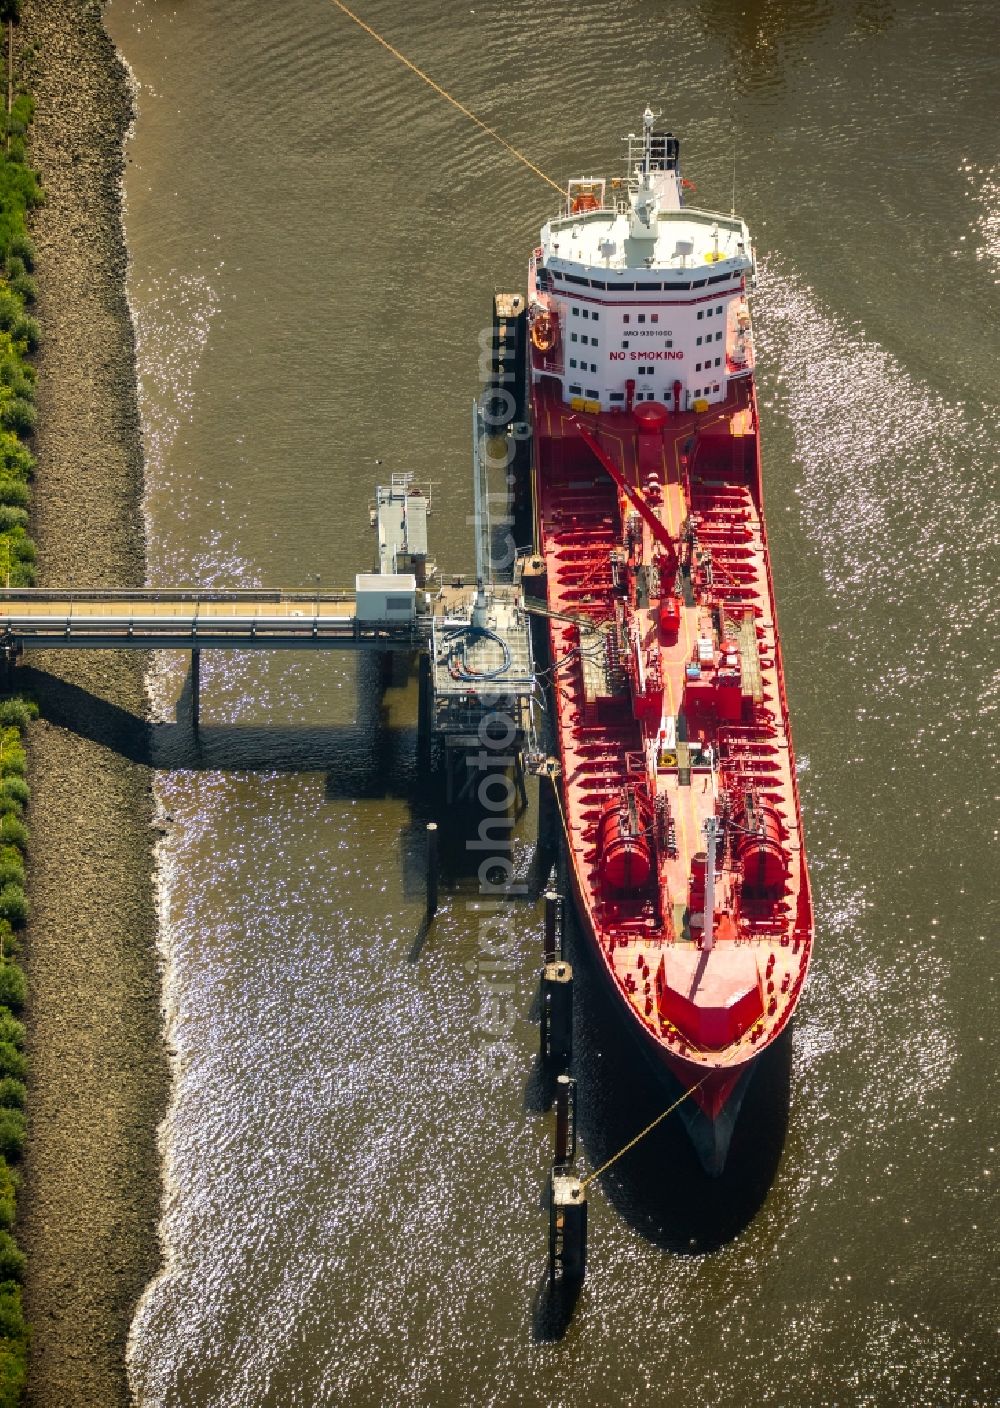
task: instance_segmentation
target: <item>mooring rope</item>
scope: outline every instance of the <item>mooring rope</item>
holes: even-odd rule
[[[525,165],[530,171],[562,195],[564,190],[525,155],[456,99],[344,4],[341,0],[330,0],[336,7],[406,67],[426,83],[438,94]]]
[[[689,1088],[677,1100],[661,1113],[621,1149],[597,1169],[580,1181],[581,1189],[585,1189],[592,1182],[599,1177],[619,1159],[634,1147],[659,1124],[672,1113],[708,1079],[707,1073],[696,1084]]]

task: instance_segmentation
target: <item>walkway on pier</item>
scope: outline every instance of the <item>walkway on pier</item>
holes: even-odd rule
[[[420,648],[429,634],[419,620],[358,622],[354,592],[240,591],[151,590],[87,592],[16,589],[0,592],[0,640],[26,649],[290,649],[299,650]]]

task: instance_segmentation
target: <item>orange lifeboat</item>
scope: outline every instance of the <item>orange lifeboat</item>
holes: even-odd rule
[[[553,311],[543,310],[536,314],[532,321],[530,334],[533,347],[542,354],[549,354],[556,348],[559,338],[558,320]]]
[[[600,858],[600,876],[604,888],[624,896],[646,889],[653,875],[653,858],[650,840],[650,817],[640,798],[629,788],[607,803],[601,812],[597,829],[597,847]]]
[[[737,846],[745,886],[755,891],[784,892],[788,865],[787,857],[782,841],[783,826],[777,812],[772,806],[764,805],[756,813],[756,831],[743,833],[740,837]]]
[[[600,208],[600,203],[596,195],[591,191],[583,191],[573,198],[570,208],[571,215],[589,212]]]

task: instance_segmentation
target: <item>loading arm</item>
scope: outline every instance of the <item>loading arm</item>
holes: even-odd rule
[[[581,438],[616,485],[626,496],[649,527],[654,539],[667,551],[670,573],[675,572],[678,566],[678,555],[676,546],[668,530],[656,515],[637,487],[630,484],[593,436],[578,420],[574,421]]]

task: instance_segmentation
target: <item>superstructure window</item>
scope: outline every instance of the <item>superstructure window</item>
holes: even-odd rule
[[[638,322],[643,325],[646,321],[646,314],[638,314]]]
[[[624,393],[618,392],[614,392],[610,394],[610,401],[623,401],[625,398]]]
[[[654,313],[650,315],[650,322],[653,324],[657,324],[659,319],[659,315]]]
[[[599,346],[597,337],[591,337],[591,346],[595,347]]]
[[[570,367],[575,369],[577,366],[577,359],[571,358],[569,363]]]
[[[703,363],[700,362],[696,363],[696,372],[700,372],[702,369],[702,364]]]
[[[723,310],[723,305],[718,305],[716,309],[716,313],[721,315],[721,314]]]
[[[596,389],[588,388],[586,392],[587,397],[597,399],[595,398],[599,398],[600,392]]]
[[[580,342],[585,345],[589,345],[589,337],[586,335],[582,335],[580,338]]]
[[[590,364],[590,369],[595,375],[597,371],[597,364]]]
[[[715,341],[721,340],[722,336],[722,331],[721,329],[715,333]]]
[[[703,342],[702,336],[698,336],[695,343],[699,346],[701,346]]]
[[[697,320],[703,320],[704,316],[704,310],[698,310],[697,315]]]
[[[623,324],[630,324],[630,316],[627,312],[623,316]]]
[[[592,320],[599,320],[599,312],[595,310],[596,311],[592,311],[591,316]]]
[[[714,364],[716,367],[720,366],[721,358],[717,356],[714,360]]]
[[[572,308],[572,316],[578,316],[580,311],[578,307],[574,305]]]
[[[582,311],[582,317],[585,319],[589,318],[590,314],[588,309],[584,308]]]
[[[571,384],[568,389],[571,395],[578,395],[582,394],[582,389],[580,384]]]
[[[623,350],[628,350],[629,344],[627,340],[622,340],[621,346]]]

